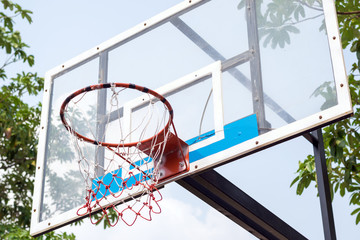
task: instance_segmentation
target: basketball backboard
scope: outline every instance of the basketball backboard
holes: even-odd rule
[[[174,113],[174,123],[179,137],[189,145],[189,170],[164,181],[160,185],[224,164],[343,118],[351,115],[352,109],[340,43],[335,10],[332,1],[314,2],[315,8],[290,1],[282,1],[289,6],[284,10],[270,0],[256,3],[252,0],[186,0],[72,59],[49,71],[46,75],[35,184],[31,233],[35,236],[82,218],[76,212],[85,204],[84,179],[79,171],[78,158],[72,144],[70,135],[61,122],[59,113],[62,102],[74,91],[94,84],[121,82],[144,86],[165,96],[172,106]],[[138,96],[130,93],[119,107],[118,119],[141,114],[141,106],[135,102]],[[82,109],[94,110],[95,115],[107,115],[112,114],[104,98],[89,94]],[[93,119],[93,131],[97,133],[100,123]],[[113,139],[113,131],[105,132],[105,139]],[[110,199],[109,204],[118,203],[119,199]]]

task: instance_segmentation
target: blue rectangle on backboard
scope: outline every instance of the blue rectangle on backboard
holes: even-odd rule
[[[189,157],[190,163],[195,162],[204,158],[222,151],[232,147],[255,137],[258,136],[258,127],[256,114],[254,114],[230,123],[224,126],[224,137],[223,139],[193,151],[189,152]],[[136,181],[140,181],[144,179],[142,174],[137,174],[126,179],[121,179],[122,170],[121,168],[117,170],[100,177],[93,180],[93,185],[92,187],[97,199],[101,199],[102,197],[110,195],[110,192],[115,193],[120,191],[124,188],[132,187]],[[200,142],[215,135],[214,129],[197,137],[187,140],[186,143],[190,145]],[[140,166],[142,161],[146,161],[143,159],[135,164]],[[112,186],[108,190],[104,189],[106,185]],[[149,173],[153,170],[152,169],[148,169]],[[133,165],[130,170],[134,168]],[[114,182],[115,180],[115,184],[111,184]]]
[[[213,143],[199,149],[193,151],[189,153],[189,157],[190,163],[194,162],[206,157],[217,153],[232,147],[255,137],[258,136],[258,129],[256,113],[247,117],[238,120],[228,124],[224,126],[224,139]],[[190,145],[202,141],[207,138],[215,135],[214,130],[213,130],[185,142]]]

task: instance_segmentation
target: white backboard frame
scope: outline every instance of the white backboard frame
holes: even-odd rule
[[[318,128],[347,117],[352,114],[352,109],[351,100],[343,56],[334,3],[330,0],[324,0],[323,5],[325,16],[327,33],[333,67],[333,72],[335,81],[337,98],[338,103],[334,106],[258,136],[220,152],[210,155],[191,164],[189,172],[170,180],[173,181],[207,169],[212,168],[249,154],[266,148]],[[40,129],[33,204],[31,227],[30,231],[32,236],[36,236],[44,232],[49,231],[70,223],[79,219],[74,210],[68,211],[45,221],[40,221],[40,212],[42,197],[42,192],[44,181],[44,173],[47,132],[51,103],[53,79],[98,56],[103,51],[111,49],[117,46],[121,43],[136,37],[140,34],[150,30],[166,21],[171,17],[190,10],[198,5],[208,2],[208,0],[194,0],[190,1],[186,0],[179,4],[121,34],[58,66],[48,72],[45,77],[45,81],[43,101],[43,106]],[[190,146],[190,151],[194,151],[207,145],[224,138],[223,131],[223,126],[224,128],[221,83],[221,75],[222,63],[219,61],[213,63],[170,84],[156,90],[161,94],[165,94],[186,83],[205,76],[206,75],[212,75],[213,79],[215,118],[215,126],[216,138],[210,138],[194,145]],[[131,108],[138,103],[134,103]],[[196,74],[197,78],[193,78]]]

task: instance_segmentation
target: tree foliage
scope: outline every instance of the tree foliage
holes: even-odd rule
[[[355,220],[357,225],[360,221],[360,135],[359,131],[360,127],[360,37],[360,5],[358,0],[335,0],[339,24],[339,29],[343,48],[348,49],[356,55],[356,62],[353,63],[348,76],[350,90],[354,112],[353,117],[341,121],[324,128],[323,133],[326,158],[332,197],[337,194],[343,197],[346,193],[350,194],[349,204],[355,206],[355,210],[351,214],[356,215]],[[263,47],[271,46],[271,48],[283,48],[290,44],[292,35],[299,33],[298,24],[313,19],[323,16],[322,5],[322,0],[270,0],[265,4],[263,0],[257,2],[257,14],[259,31],[259,35],[263,42]],[[316,176],[314,156],[310,155],[304,160],[300,161],[296,177],[291,184],[291,186],[297,184],[296,193],[299,195],[314,182],[316,187]],[[313,96],[319,96],[323,97],[325,101],[321,108],[325,109],[334,104],[334,99],[328,96],[333,96],[335,89],[327,82],[315,90]],[[245,7],[246,0],[242,0],[237,7],[240,9]],[[318,26],[319,31],[323,31],[325,27],[324,22]]]
[[[31,239],[28,231],[30,223],[33,185],[33,180],[36,166],[35,162],[37,151],[37,131],[39,124],[41,104],[30,105],[24,100],[29,96],[37,96],[43,88],[43,79],[33,72],[22,71],[12,74],[7,71],[9,65],[14,65],[19,69],[26,69],[34,65],[34,56],[27,53],[29,47],[22,39],[20,32],[15,30],[15,20],[25,21],[31,24],[32,20],[31,16],[32,12],[24,9],[18,4],[8,0],[1,0],[2,9],[0,12],[0,53],[2,61],[0,64],[0,84],[1,88],[0,95],[0,236],[4,239]],[[49,233],[39,239],[75,239],[74,235]]]
[[[360,135],[359,131],[360,125],[360,77],[359,73],[360,69],[360,5],[357,0],[335,0],[339,23],[339,27],[343,48],[349,48],[356,56],[357,61],[353,63],[348,76],[350,90],[354,112],[353,117],[341,121],[324,128],[323,133],[326,158],[332,197],[337,194],[343,197],[347,193],[350,195],[349,204],[355,206],[355,210],[350,214],[356,215],[355,220],[357,225],[360,221]],[[314,156],[310,155],[304,160],[299,162],[299,167],[297,171],[297,176],[292,183],[291,186],[297,183],[296,193],[301,195],[306,188],[309,187],[311,182],[316,182],[316,177]],[[323,89],[317,93],[326,97],[326,91],[332,91]]]
[[[297,25],[305,21],[317,18],[323,16],[321,4],[321,0],[272,0],[264,6],[265,4],[263,0],[256,1],[257,13],[257,21],[260,38],[264,38],[263,45],[266,48],[269,44],[273,48],[279,47],[283,48],[287,45],[291,44],[291,35],[301,33]],[[242,0],[238,5],[238,9],[244,8],[247,0]],[[324,30],[324,24],[319,26],[319,30]]]

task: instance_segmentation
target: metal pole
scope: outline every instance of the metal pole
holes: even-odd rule
[[[335,240],[336,236],[334,220],[332,207],[330,189],[325,155],[322,132],[321,128],[312,132],[312,134],[317,141],[314,141],[313,145],[315,162],[317,178],[318,182],[318,188],[323,225],[324,234],[325,236],[325,240]]]
[[[267,132],[266,129],[269,128],[268,124],[266,123],[265,114],[264,99],[262,79],[261,68],[260,52],[258,32],[257,26],[256,11],[256,5],[255,0],[246,0],[246,15],[247,23],[248,41],[249,49],[253,55],[253,57],[250,61],[251,80],[252,88],[253,107],[253,111],[257,116],[259,132],[261,134]]]
[[[106,100],[107,96],[106,94],[106,90],[99,90],[97,98],[97,123],[96,134],[97,138],[101,141],[105,141],[105,132],[106,122],[104,121],[106,112]],[[108,52],[106,51],[99,54],[99,76],[98,83],[107,83],[108,63]],[[104,147],[98,147],[95,152],[96,156],[96,173],[97,177],[104,175]]]
[[[222,70],[227,72],[242,84],[244,85],[246,89],[252,91],[252,84],[250,80],[240,71],[234,66],[240,65],[250,60],[253,56],[254,52],[247,51],[230,59],[227,59],[189,26],[179,18],[174,18],[169,21],[177,28],[195,44],[210,57],[215,61],[220,60],[222,61],[223,68]],[[293,117],[287,112],[268,95],[264,92],[262,93],[266,105],[270,109],[281,118],[288,123],[294,122],[295,118]],[[252,55],[245,58],[238,56],[243,56]],[[234,60],[236,61],[239,60],[235,65]],[[257,29],[254,30],[257,31]]]

